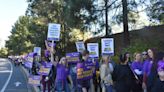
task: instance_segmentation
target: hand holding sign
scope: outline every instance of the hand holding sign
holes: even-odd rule
[[[28,79],[28,83],[35,86],[39,86],[40,84],[41,77],[37,75],[30,75]]]
[[[47,50],[52,53],[53,53],[53,54],[57,51],[54,49],[56,44],[54,42],[53,46],[52,43],[51,43],[46,40],[45,41],[45,45]]]
[[[66,55],[67,61],[69,64],[74,63],[76,63],[80,61],[79,57],[79,53],[78,52],[74,52],[72,53],[67,53]]]

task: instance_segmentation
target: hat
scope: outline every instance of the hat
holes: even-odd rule
[[[158,63],[158,67],[157,71],[164,71],[164,61],[159,61]]]

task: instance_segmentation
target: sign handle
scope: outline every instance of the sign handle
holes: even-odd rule
[[[94,63],[95,62],[93,57],[92,59],[92,63]]]
[[[52,51],[51,54],[51,62],[55,61],[54,60],[54,55],[53,54],[54,50],[53,45],[54,47],[54,40],[52,40],[51,51]]]

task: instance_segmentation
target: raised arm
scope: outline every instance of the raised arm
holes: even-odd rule
[[[51,52],[53,54],[57,53],[56,52],[56,51],[53,46],[49,46],[48,43],[47,39],[46,41],[45,39],[45,45],[47,50]]]

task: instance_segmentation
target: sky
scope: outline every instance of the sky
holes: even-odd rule
[[[26,1],[27,0],[0,0],[0,49],[2,46],[3,48],[5,44],[5,40],[7,40],[9,35],[11,34],[10,32],[12,28],[12,24],[13,26],[14,24],[19,17],[20,16],[25,15],[25,11],[26,11],[28,5]]]

